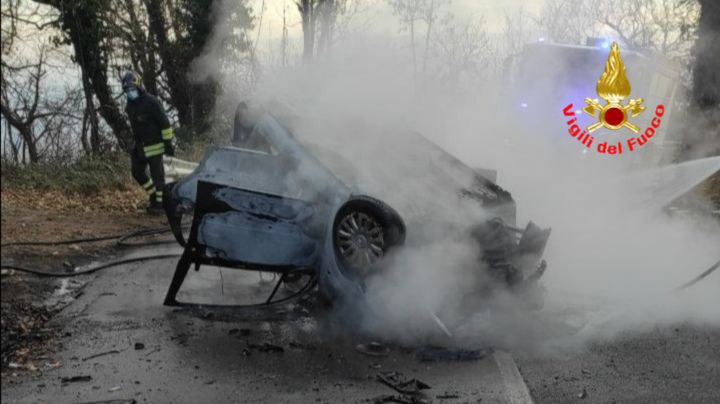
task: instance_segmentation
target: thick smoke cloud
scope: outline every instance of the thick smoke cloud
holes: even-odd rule
[[[430,313],[436,313],[453,333],[455,343],[537,348],[580,347],[586,342],[667,323],[696,322],[720,325],[719,296],[720,278],[716,272],[688,291],[672,291],[720,259],[720,227],[715,220],[684,214],[669,215],[662,207],[720,168],[720,157],[654,171],[638,171],[640,154],[615,157],[586,153],[564,131],[561,111],[555,116],[528,116],[516,111],[505,86],[488,72],[475,87],[451,88],[432,75],[414,75],[408,50],[401,43],[387,38],[364,38],[343,41],[330,55],[314,63],[263,76],[253,92],[240,95],[275,112],[302,140],[322,146],[352,161],[359,186],[391,204],[402,213],[411,211],[417,198],[430,198],[437,207],[417,224],[424,234],[410,234],[406,248],[393,257],[386,273],[368,282],[369,307],[359,329],[412,344],[440,338],[442,333]],[[511,296],[500,295],[492,302],[476,306],[460,298],[485,276],[477,262],[477,246],[467,241],[463,229],[486,218],[482,212],[447,195],[443,189],[418,189],[399,182],[390,185],[368,174],[396,168],[398,162],[381,160],[372,152],[391,136],[409,130],[418,131],[473,167],[497,169],[499,184],[511,191],[518,206],[518,226],[524,226],[529,219],[553,229],[545,255],[549,268],[541,282],[547,290],[545,307],[539,311],[527,311]],[[413,144],[407,144],[410,157],[427,160],[426,169],[406,174],[424,177],[439,169],[430,157],[413,155]],[[547,73],[538,68],[538,78]]]

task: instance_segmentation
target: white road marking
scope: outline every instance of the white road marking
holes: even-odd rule
[[[508,353],[501,351],[495,351],[494,357],[504,382],[509,402],[513,404],[534,404],[528,388],[519,372],[519,371],[513,359]]]

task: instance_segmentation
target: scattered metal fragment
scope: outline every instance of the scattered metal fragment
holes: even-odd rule
[[[111,350],[109,351],[108,351],[92,355],[89,356],[82,359],[83,362],[86,361],[100,357],[113,354],[117,354],[121,352],[122,351],[116,350]]]
[[[457,393],[451,393],[445,392],[445,393],[438,395],[436,395],[436,398],[439,399],[456,399],[460,398],[460,395]]]
[[[422,390],[430,389],[431,387],[425,383],[417,379],[406,379],[402,373],[396,371],[378,372],[377,378],[380,382],[400,393],[406,395],[417,395],[422,394]]]
[[[134,345],[134,349],[137,350],[141,350],[145,349],[145,344],[140,342],[136,342]]]
[[[304,350],[313,351],[317,350],[317,347],[313,345],[308,344],[304,344],[296,342],[290,342],[289,345],[291,348]]]
[[[284,348],[280,346],[272,344],[266,342],[262,344],[249,344],[248,347],[254,349],[256,349],[261,352],[279,353],[283,353],[284,352]]]
[[[371,342],[367,344],[359,344],[355,347],[356,351],[367,355],[374,356],[387,356],[390,352],[389,348],[377,342]]]
[[[160,347],[158,346],[156,346],[156,347],[146,353],[145,356],[146,357],[156,352],[160,351]]]
[[[121,388],[121,386],[114,386],[110,388],[109,387],[108,392],[115,392],[120,390]]]
[[[453,335],[450,331],[435,313],[431,311],[430,314],[432,318],[434,321],[447,337],[451,338],[454,336]]]
[[[228,331],[229,336],[230,335],[235,335],[244,336],[242,337],[248,336],[251,334],[251,330],[246,328],[233,328]]]
[[[403,404],[423,404],[427,402],[427,401],[420,398],[403,395],[391,395],[382,395],[372,399],[374,404],[396,403]]]
[[[494,354],[494,349],[489,347],[476,350],[461,349],[453,350],[441,347],[433,346],[429,346],[422,349],[417,352],[417,357],[420,361],[427,362],[452,361],[461,361],[478,360]]]
[[[92,377],[89,375],[79,375],[77,376],[65,377],[61,377],[61,383],[65,383],[82,382],[91,381]]]
[[[584,399],[587,398],[588,395],[586,390],[584,387],[583,390],[576,396],[580,399]]]

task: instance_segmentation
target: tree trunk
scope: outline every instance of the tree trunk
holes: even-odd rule
[[[67,34],[73,46],[75,57],[83,72],[88,78],[94,93],[100,103],[98,111],[113,131],[119,144],[123,149],[127,149],[131,143],[130,129],[124,116],[115,102],[107,77],[109,49],[106,48],[106,39],[102,28],[99,23],[101,10],[106,3],[99,1],[86,1],[78,2],[70,0],[35,0],[36,2],[49,5],[57,9],[61,15],[61,27]]]
[[[427,62],[429,54],[431,36],[435,18],[435,7],[434,0],[431,0],[429,7],[429,9],[425,11],[427,14],[427,30],[426,30],[423,60],[423,64],[422,71],[425,75],[427,68]]]
[[[319,4],[320,22],[320,35],[318,39],[317,50],[317,54],[327,53],[332,41],[332,36],[333,20],[335,12],[335,0],[321,0]]]
[[[131,44],[131,53],[138,64],[142,73],[143,83],[147,91],[154,95],[158,95],[157,78],[157,70],[154,53],[156,51],[152,35],[145,33],[135,10],[135,2],[131,0],[125,0],[125,7],[128,11],[132,28],[133,44]]]
[[[100,154],[100,139],[98,118],[95,109],[92,90],[90,82],[85,70],[82,70],[82,82],[86,105],[86,111],[85,115],[90,123],[90,137],[89,141],[90,151],[93,154]],[[82,133],[83,137],[85,137],[85,133]]]
[[[414,78],[417,79],[417,65],[415,37],[415,23],[414,16],[413,18],[410,22],[410,34],[411,46],[413,66]]]
[[[302,0],[298,7],[302,18],[303,40],[303,61],[307,63],[311,61],[314,55],[315,37],[316,26],[314,12],[314,0]]]
[[[39,157],[36,143],[32,133],[32,128],[28,127],[19,130],[20,134],[24,141],[24,143],[27,147],[28,156],[31,163],[36,163],[39,161]]]
[[[39,159],[36,142],[36,140],[33,135],[32,124],[35,118],[31,117],[24,121],[19,117],[4,104],[0,103],[0,111],[10,125],[16,129],[20,135],[20,136],[23,141],[23,146],[22,153],[23,163],[25,163],[25,151],[27,146],[27,153],[31,163],[36,163]]]
[[[7,139],[11,147],[12,156],[13,162],[18,163],[19,163],[19,158],[18,160],[19,153],[19,149],[14,140],[14,137],[12,133],[12,127],[9,121],[7,119],[6,121],[6,127]]]
[[[165,17],[163,2],[159,0],[145,0],[150,22],[150,29],[155,40],[166,75],[172,103],[177,112],[180,125],[184,126],[196,133],[203,133],[209,126],[208,118],[214,106],[215,97],[217,90],[217,84],[211,79],[201,83],[192,83],[187,79],[191,64],[195,57],[201,53],[203,46],[198,46],[191,54],[176,52],[177,46],[169,41],[166,29],[168,25]],[[191,38],[197,43],[203,44],[211,32],[202,31],[199,36]],[[202,12],[207,12],[207,18],[210,18],[210,6]],[[189,40],[191,39],[175,38],[176,41]]]
[[[83,117],[80,135],[81,145],[86,156],[87,155],[91,154],[91,148],[87,136],[87,128],[90,114],[95,114],[95,111],[90,111],[86,108],[84,112]]]

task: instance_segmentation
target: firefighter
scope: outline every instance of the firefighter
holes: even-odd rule
[[[163,190],[165,184],[163,160],[163,154],[174,156],[173,137],[173,130],[160,102],[152,95],[146,92],[142,85],[140,75],[129,71],[124,74],[121,81],[123,90],[127,97],[126,112],[130,120],[134,141],[134,146],[131,151],[131,170],[134,178],[145,190],[149,196],[149,203],[147,211],[152,214],[163,214],[162,204]],[[146,174],[149,167],[150,177]]]

